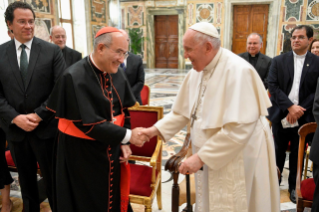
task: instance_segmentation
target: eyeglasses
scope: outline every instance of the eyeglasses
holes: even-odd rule
[[[28,21],[24,20],[17,20],[17,23],[22,26],[28,25],[27,24],[27,23],[31,26],[33,26],[35,22],[35,20],[33,19]]]
[[[300,37],[296,36],[291,37],[292,40],[298,40],[296,39],[301,40],[303,40],[307,37],[303,36],[298,36]]]
[[[118,57],[121,57],[119,58],[123,57],[124,59],[128,59],[126,58],[130,55],[129,54],[128,52],[125,52],[121,50],[114,50],[110,48],[110,47],[105,44],[103,45],[108,48],[118,55]]]

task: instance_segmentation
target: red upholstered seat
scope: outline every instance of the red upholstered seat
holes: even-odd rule
[[[5,153],[5,155],[8,167],[9,166],[16,167],[16,166],[13,160],[10,150],[7,150]],[[37,168],[39,169],[39,164],[37,164]]]
[[[150,97],[150,87],[146,85],[144,85],[142,90],[140,94],[141,95],[142,105],[149,105]]]
[[[302,196],[303,199],[313,201],[313,197],[315,189],[315,183],[313,178],[308,178],[310,179],[303,180],[301,183],[300,189]]]
[[[131,164],[130,163],[131,173],[130,192],[130,194],[142,196],[150,196],[152,191],[151,184],[153,183],[151,182],[152,176],[152,167],[143,165]],[[156,175],[157,177],[157,173],[156,171]]]

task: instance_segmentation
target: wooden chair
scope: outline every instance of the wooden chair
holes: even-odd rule
[[[161,211],[162,207],[161,187],[162,147],[162,142],[159,137],[153,137],[150,141],[145,143],[143,147],[140,148],[133,145],[131,145],[132,153],[130,160],[136,161],[136,164],[130,164],[131,172],[130,201],[131,203],[135,203],[145,205],[145,212],[152,212],[152,204],[156,193],[158,207]],[[157,121],[163,118],[163,107],[141,106],[137,105],[129,109],[131,118],[131,128],[133,129],[137,127],[150,127],[154,125]]]
[[[148,85],[144,85],[140,95],[141,95],[142,105],[149,105],[150,101],[150,91],[151,93],[150,88]]]
[[[307,207],[311,208],[312,206],[313,195],[315,186],[313,178],[311,178],[301,181],[303,169],[304,159],[304,154],[306,145],[305,144],[305,139],[308,134],[316,132],[317,124],[314,122],[311,123],[308,123],[303,125],[299,130],[299,147],[298,158],[297,173],[296,188],[297,208],[297,212],[303,212],[305,207]],[[307,167],[304,168],[307,169]]]

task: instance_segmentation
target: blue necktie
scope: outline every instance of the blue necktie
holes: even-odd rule
[[[125,72],[126,69],[125,64],[123,63],[121,63],[120,66]]]
[[[27,47],[23,44],[22,43],[20,47],[22,48],[22,49],[20,57],[20,70],[21,74],[24,84],[24,86],[26,86],[27,76],[28,62],[27,55],[25,49]]]

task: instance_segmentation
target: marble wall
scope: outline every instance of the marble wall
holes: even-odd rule
[[[277,54],[281,54],[290,51],[291,49],[290,35],[291,31],[295,26],[304,24],[305,25],[311,25],[314,29],[315,33],[314,37],[319,39],[319,0],[282,0],[282,6],[280,12],[279,26],[279,30],[277,50]]]

